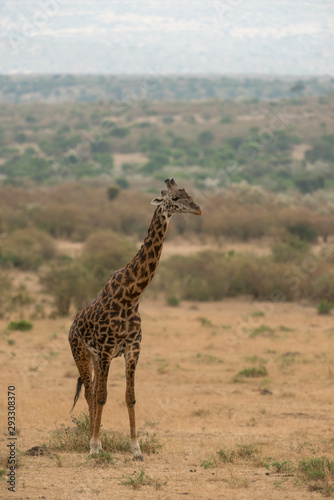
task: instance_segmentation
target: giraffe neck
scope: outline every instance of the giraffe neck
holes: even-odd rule
[[[155,211],[145,239],[142,246],[133,259],[125,268],[117,272],[114,277],[119,286],[122,290],[122,295],[125,303],[133,302],[137,302],[140,296],[150,283],[153,277],[159,262],[162,251],[164,239],[167,231],[169,221],[171,217],[158,206]]]

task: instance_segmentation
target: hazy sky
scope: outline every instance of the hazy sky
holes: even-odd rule
[[[144,73],[151,69],[166,74],[210,73],[215,74],[249,74],[334,75],[334,0],[217,0],[213,1],[197,0],[122,0],[0,0],[0,73]]]

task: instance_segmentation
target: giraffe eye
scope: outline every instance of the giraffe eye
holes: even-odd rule
[[[174,201],[178,201],[179,199],[179,197],[173,197],[172,200]]]

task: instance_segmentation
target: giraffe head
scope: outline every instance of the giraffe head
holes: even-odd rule
[[[202,215],[202,211],[199,205],[195,203],[190,195],[186,192],[184,188],[179,188],[176,183],[174,179],[166,179],[165,182],[167,186],[167,189],[161,191],[161,196],[153,199],[151,203],[155,205],[161,206],[164,212],[165,212],[170,216],[176,213],[188,213],[196,215]]]

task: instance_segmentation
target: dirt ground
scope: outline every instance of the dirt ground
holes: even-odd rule
[[[1,469],[6,468],[7,446],[7,386],[15,386],[17,434],[16,448],[19,463],[15,493],[8,492],[4,478],[0,478],[0,497],[20,499],[130,499],[134,498],[165,499],[189,498],[196,499],[320,499],[322,495],[317,486],[304,479],[298,469],[300,460],[324,456],[334,460],[333,411],[333,382],[334,316],[319,316],[314,307],[285,303],[266,308],[265,316],[258,315],[258,307],[249,300],[230,300],[214,303],[197,303],[183,302],[177,307],[168,307],[163,300],[143,297],[141,308],[143,327],[142,351],[136,374],[137,426],[142,435],[155,436],[162,446],[158,453],[146,454],[144,462],[133,462],[129,453],[115,453],[116,464],[103,466],[87,460],[88,453],[59,451],[42,456],[28,456],[23,453],[34,446],[49,445],[53,430],[61,429],[61,425],[73,426],[69,412],[73,402],[77,373],[67,339],[71,318],[35,320],[33,330],[26,332],[10,331],[6,329],[8,321],[0,321],[1,405]],[[103,429],[128,434],[128,419],[124,398],[125,386],[123,357],[113,360],[109,374],[108,399],[103,415]],[[150,480],[135,490],[131,484],[143,470]],[[87,407],[82,394],[74,411],[76,417]],[[248,367],[261,376],[250,378],[237,374]],[[331,485],[326,482],[327,494],[331,494]],[[241,329],[240,324],[248,325],[250,329]]]

